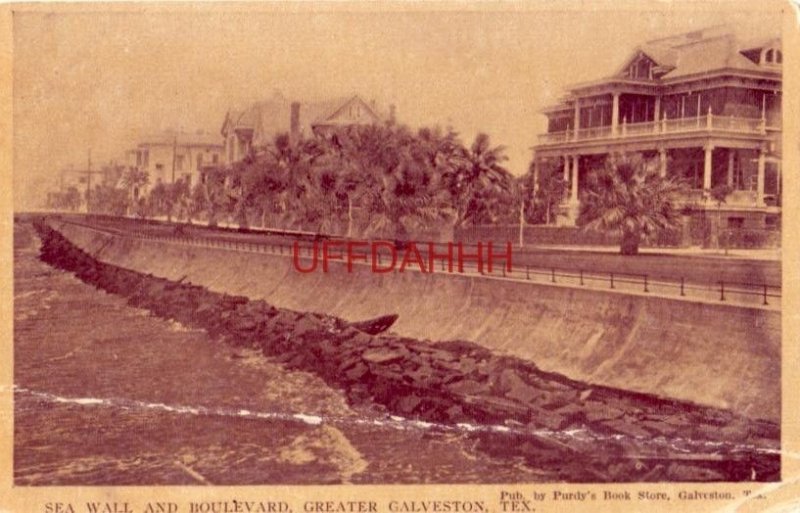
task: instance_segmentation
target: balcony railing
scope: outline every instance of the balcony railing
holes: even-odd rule
[[[780,126],[767,126],[764,118],[745,118],[710,114],[687,118],[665,119],[639,123],[624,123],[619,124],[615,133],[610,125],[573,130],[569,129],[559,132],[553,132],[539,135],[540,144],[555,144],[576,141],[596,140],[616,138],[629,138],[653,135],[717,131],[759,135],[765,135],[768,130],[780,130]]]

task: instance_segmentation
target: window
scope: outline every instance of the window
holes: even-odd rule
[[[183,168],[184,155],[177,155],[175,159],[176,170],[181,171]]]
[[[202,154],[198,154],[197,156],[196,163],[196,168],[198,171],[201,170],[203,163],[203,156]]]
[[[782,63],[782,53],[780,49],[774,48],[767,48],[762,50],[761,59],[761,64],[778,64]]]
[[[744,218],[742,217],[728,217],[727,223],[729,229],[739,229],[743,228],[744,224]]]
[[[627,75],[630,78],[653,79],[653,62],[644,54],[640,53],[631,63],[628,68]]]
[[[765,219],[765,227],[768,229],[774,229],[778,228],[779,224],[779,216],[766,216]]]
[[[219,155],[216,153],[215,152],[212,156],[212,162],[213,164],[217,164],[219,159]]]

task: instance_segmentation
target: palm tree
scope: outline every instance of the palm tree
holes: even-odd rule
[[[367,233],[393,237],[397,240],[407,240],[409,228],[417,229],[430,227],[432,223],[445,219],[448,215],[446,198],[447,193],[441,186],[429,145],[421,142],[420,138],[401,125],[354,127],[348,131],[342,142],[345,156],[358,170],[359,187],[358,192],[360,201],[370,217]]]
[[[677,180],[660,176],[656,162],[647,162],[639,155],[631,156],[612,156],[607,159],[604,166],[593,171],[588,177],[587,187],[581,199],[581,213],[578,221],[588,230],[595,230],[620,236],[620,253],[626,255],[637,254],[642,241],[652,239],[660,233],[677,229],[679,221],[679,213],[674,207],[674,199],[686,189],[685,185]]]
[[[567,186],[567,182],[563,178],[563,174],[559,166],[540,163],[538,166],[538,184],[536,190],[533,208],[530,216],[537,222],[543,222],[549,225],[555,218],[555,210],[562,203]]]
[[[448,190],[452,196],[456,212],[457,223],[462,226],[471,221],[474,225],[485,215],[488,210],[487,200],[492,201],[494,193],[507,194],[513,191],[513,179],[511,175],[501,164],[507,159],[504,146],[491,147],[489,136],[483,133],[479,133],[468,150],[464,150],[459,157],[459,165],[447,173],[445,178]]]

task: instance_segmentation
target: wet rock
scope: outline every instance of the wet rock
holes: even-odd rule
[[[400,412],[406,415],[413,413],[415,409],[422,401],[420,398],[415,395],[409,395],[401,398],[396,402],[396,406]]]
[[[382,349],[370,349],[362,354],[362,359],[370,363],[385,364],[402,360],[405,356],[402,352],[394,350]]]
[[[602,425],[617,433],[636,438],[646,438],[650,436],[650,432],[639,426],[635,420],[630,419],[611,420],[603,421]]]
[[[478,396],[467,395],[463,397],[464,404],[469,406],[474,411],[481,412],[494,422],[504,420],[509,417],[527,421],[530,414],[530,409],[514,401],[497,397],[484,395]]]
[[[446,387],[450,392],[461,395],[474,395],[487,393],[488,391],[485,385],[470,379],[464,379],[448,384]]]
[[[624,416],[625,412],[619,409],[597,401],[590,401],[585,404],[584,414],[588,422],[593,422],[618,419]]]
[[[547,428],[548,430],[558,431],[567,426],[567,418],[556,412],[537,408],[533,408],[531,415],[531,422],[538,426]]]

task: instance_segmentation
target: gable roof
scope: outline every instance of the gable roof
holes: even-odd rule
[[[340,98],[325,105],[320,105],[320,110],[321,114],[312,122],[312,128],[318,126],[340,126],[353,124],[376,123],[384,120],[383,116],[377,112],[377,109],[374,104],[369,104],[362,99],[359,95],[349,97]],[[357,118],[344,116],[345,111],[353,106],[358,106],[360,112],[362,109],[366,116]]]
[[[358,94],[319,101],[293,102],[279,94],[270,99],[256,103],[243,110],[228,110],[221,129],[222,135],[235,131],[243,132],[252,131],[252,145],[257,146],[265,146],[278,134],[291,132],[292,103],[299,103],[299,130],[301,134],[310,135],[316,126],[336,126],[377,122],[385,119],[374,106],[368,104]],[[354,102],[362,106],[369,116],[363,120],[336,119],[339,114]]]
[[[747,71],[755,71],[765,69],[743,55],[742,51],[760,48],[780,41],[779,37],[772,36],[746,40],[738,37],[735,30],[729,27],[719,26],[655,40],[648,41],[637,47],[612,77],[622,77],[627,67],[642,53],[652,60],[665,72],[660,78],[669,79],[724,69]]]

